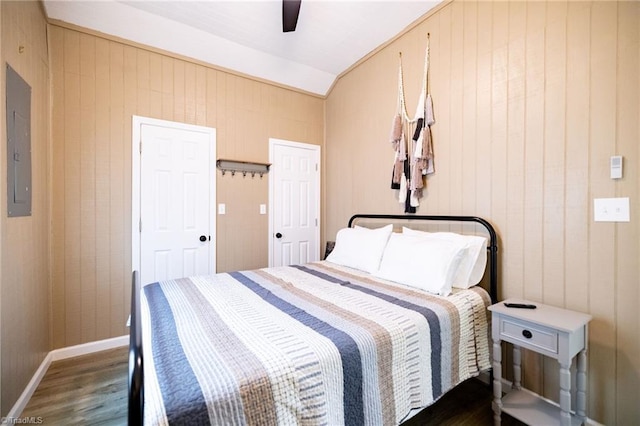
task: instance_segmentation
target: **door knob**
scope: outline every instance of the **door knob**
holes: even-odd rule
[[[201,235],[199,238],[199,239],[201,242],[205,242],[207,239],[205,235]]]
[[[283,235],[279,232],[275,234],[275,237],[279,239],[282,238]]]

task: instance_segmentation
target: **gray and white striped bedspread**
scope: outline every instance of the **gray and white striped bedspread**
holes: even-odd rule
[[[400,423],[411,409],[429,405],[457,384],[489,367],[487,312],[489,295],[481,288],[458,291],[448,297],[440,297],[371,277],[367,274],[326,262],[319,262],[299,266],[281,267],[181,279],[152,284],[143,288],[142,307],[145,390],[145,424],[286,425],[392,425]]]

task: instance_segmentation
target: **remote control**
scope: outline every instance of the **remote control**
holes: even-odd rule
[[[536,309],[536,305],[531,304],[513,303],[504,303],[505,306],[511,308],[531,309]]]

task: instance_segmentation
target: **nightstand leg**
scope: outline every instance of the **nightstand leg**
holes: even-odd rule
[[[576,386],[577,390],[576,399],[576,414],[583,424],[586,424],[586,366],[587,362],[586,349],[578,353],[577,360],[577,369]]]
[[[571,379],[570,364],[560,362],[560,393],[561,423],[562,426],[571,426],[571,416],[570,412],[571,406]]]
[[[513,347],[513,368],[514,380],[513,385],[514,389],[519,390],[521,389],[521,351],[519,346],[515,345]]]
[[[494,425],[497,426],[501,425],[502,397],[501,374],[502,371],[501,362],[501,341],[493,339],[493,389],[494,397],[492,406],[494,413]]]

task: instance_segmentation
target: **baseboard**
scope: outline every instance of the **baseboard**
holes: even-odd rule
[[[116,348],[128,345],[129,341],[129,335],[125,335],[103,340],[86,343],[54,350],[49,353],[52,355],[52,361],[60,360],[88,354]]]
[[[93,353],[128,345],[129,341],[129,336],[125,335],[117,337],[78,345],[52,350],[47,354],[20,396],[9,412],[6,417],[2,418],[2,425],[14,423],[20,416],[53,361],[60,360]]]
[[[12,423],[16,423],[13,421],[19,417],[47,371],[53,360],[50,351],[44,359],[36,371],[20,396],[7,415],[8,416],[2,418],[2,425],[6,425]]]

